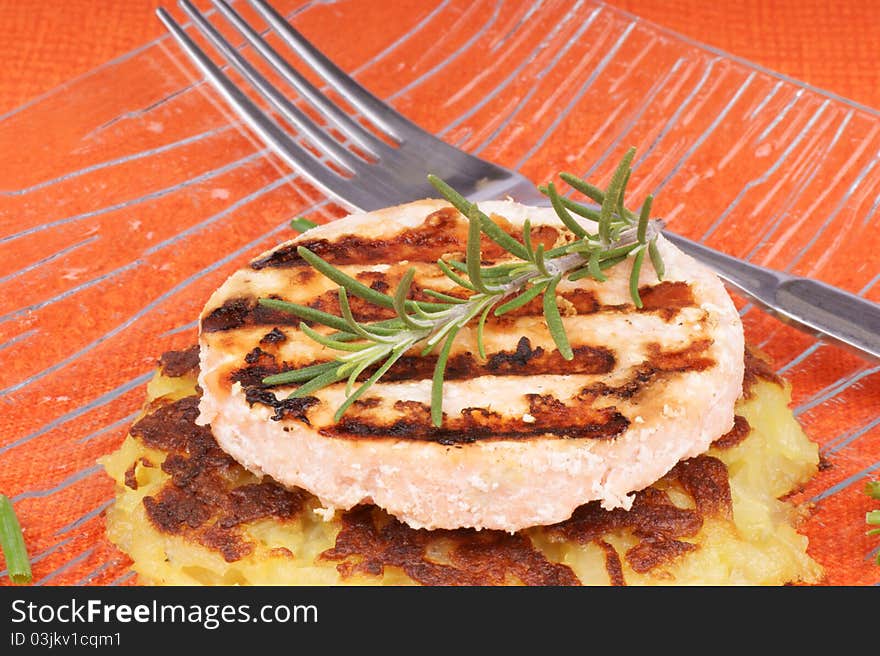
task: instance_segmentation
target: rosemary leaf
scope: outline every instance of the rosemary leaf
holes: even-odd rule
[[[529,261],[534,262],[534,250],[531,238],[531,223],[529,218],[525,218],[523,224],[523,228],[522,232],[523,236],[523,242],[529,254]]]
[[[552,182],[547,185],[547,194],[555,211],[566,227],[579,238],[583,238],[588,236],[587,231],[571,216]]]
[[[640,213],[638,224],[637,239],[639,243],[644,244],[646,241],[647,228],[650,217],[650,212],[653,201],[653,195],[649,195],[645,200],[642,206]]]
[[[562,245],[546,251],[545,257],[552,259],[572,252],[577,252],[577,249],[590,250],[594,247],[586,242],[574,242],[574,243]]]
[[[477,291],[471,283],[455,273],[448,263],[439,258],[437,261],[437,265],[446,276],[456,284],[471,291]]]
[[[509,278],[510,276],[515,275],[525,269],[529,269],[529,262],[519,262],[515,263],[507,263],[495,266],[483,268],[481,274],[483,278],[494,282],[497,279]]]
[[[409,343],[397,347],[393,350],[384,364],[352,394],[348,395],[344,402],[339,407],[334,415],[334,421],[338,422],[344,414],[346,410],[392,367],[411,345]]]
[[[547,288],[547,282],[534,284],[524,292],[496,308],[494,312],[494,316],[501,316],[509,312],[517,309],[525,305],[542,293]]]
[[[643,305],[639,292],[639,276],[645,254],[645,248],[640,248],[635,256],[631,273],[629,286],[631,295],[633,299],[634,303],[637,308],[641,309]]]
[[[628,255],[622,255],[615,257],[601,260],[599,264],[600,271],[604,271],[626,260]],[[568,276],[568,281],[576,281],[588,277],[594,277],[588,266],[577,270],[576,270]]]
[[[483,282],[481,272],[482,265],[481,260],[481,240],[480,217],[476,205],[472,205],[467,215],[469,223],[468,235],[466,247],[466,261],[468,277],[477,292],[485,294],[491,293]]]
[[[475,207],[479,217],[482,231],[494,242],[520,259],[527,260],[528,254],[524,246],[505,232],[483,212],[476,208],[476,204],[468,201],[441,179],[433,175],[428,175],[428,179],[439,192],[455,207],[464,215],[468,216],[471,206]]]
[[[601,206],[604,202],[605,196],[605,192],[597,187],[570,173],[563,172],[559,174],[560,178],[572,187],[597,203]]]
[[[393,297],[375,290],[346,274],[303,246],[297,248],[298,254],[315,269],[334,282],[346,288],[348,292],[378,306],[389,308],[393,308]]]
[[[600,264],[600,258],[601,252],[597,249],[590,254],[588,262],[588,268],[591,275],[594,279],[600,282],[604,282],[608,279],[603,273]]]
[[[484,279],[490,279],[508,277],[520,268],[527,268],[530,261],[524,262],[511,262],[489,267],[482,267],[480,276]],[[449,260],[448,264],[451,268],[467,274],[467,264],[454,260]]]
[[[339,362],[335,361],[331,361],[271,375],[262,379],[262,384],[269,386],[292,384],[313,378],[318,375],[339,367]]]
[[[665,267],[656,242],[656,238],[650,241],[648,248],[649,255],[656,274],[659,280],[663,280],[665,273]]]
[[[584,278],[592,275],[588,267],[582,267],[584,268],[577,269],[568,275],[567,279],[573,282]]]
[[[447,264],[453,269],[462,273],[467,273],[467,263],[456,260],[448,260]]]
[[[432,422],[435,427],[441,426],[443,413],[442,410],[443,386],[445,370],[451,348],[460,327],[455,327],[449,333],[439,354],[434,370],[432,380],[431,403],[431,410]]]
[[[480,211],[482,231],[493,241],[504,249],[520,259],[527,260],[528,254],[523,244],[522,244],[502,230],[493,220]]]
[[[577,243],[573,244],[569,247],[568,252],[573,253],[581,253],[587,256],[595,251],[599,252],[600,260],[603,260],[629,254],[633,250],[640,245],[636,241],[622,246],[603,250],[595,244],[589,243]]]
[[[330,349],[352,352],[357,352],[369,347],[369,345],[361,342],[346,342],[333,339],[314,330],[303,322],[299,325],[300,330],[313,340],[318,343]]]
[[[345,393],[347,398],[352,396],[352,393],[354,385],[358,376],[370,366],[373,362],[368,360],[359,364],[355,362],[350,364],[357,365],[352,368],[352,370],[347,380]]]
[[[544,252],[544,248],[543,244],[539,244],[535,253],[535,265],[541,275],[546,277],[550,277],[550,274],[546,266],[546,262]]]
[[[370,333],[382,337],[395,335],[405,328],[405,324],[396,317],[395,318],[367,324],[360,324]],[[362,338],[361,336],[351,332],[348,328],[346,332],[337,332],[329,334],[328,337],[340,341],[349,341]]]
[[[353,316],[348,299],[347,293],[344,287],[340,287],[338,290],[339,303],[342,316],[350,330],[359,337],[370,340],[376,339],[376,336],[367,331]],[[385,330],[386,336],[394,331]]]
[[[344,372],[340,373],[341,362],[335,361],[336,367],[316,376],[293,391],[287,398],[302,398],[310,395],[311,393],[321,389],[341,380],[348,375]]]
[[[300,246],[297,250],[298,254],[312,266],[332,281],[346,288],[349,293],[381,307],[393,309],[393,297],[377,291],[353,278],[304,247]],[[425,310],[441,310],[446,309],[446,305],[420,302],[419,305]],[[415,305],[415,301],[407,301],[406,306],[410,310]]]
[[[604,261],[605,260],[622,256],[625,258],[626,256],[639,246],[639,244],[635,242],[615,248],[609,249],[603,252],[600,259]]]
[[[343,318],[309,307],[281,300],[268,298],[261,298],[257,301],[262,306],[288,313],[306,321],[327,326],[343,332],[350,332],[349,326]]]
[[[628,255],[621,255],[619,256],[607,259],[603,259],[600,263],[600,267],[603,271],[613,267],[629,258]]]
[[[484,327],[489,313],[492,309],[494,305],[492,304],[487,304],[485,308],[482,312],[478,321],[476,334],[478,351],[480,358],[484,360],[486,359],[486,354],[484,340]]]
[[[623,201],[626,188],[632,172],[631,168],[627,168],[626,173],[617,195],[617,216],[623,220],[626,216],[626,210]]]
[[[444,293],[429,289],[424,289],[423,293],[439,300],[454,304],[466,304],[468,300],[453,296]]]
[[[559,196],[559,200],[566,209],[585,218],[595,221],[597,221],[600,213],[595,209],[581,204],[562,196]],[[549,188],[546,186],[539,186],[538,189],[543,195],[549,195]],[[587,235],[591,237],[595,235]]]
[[[298,217],[293,219],[290,223],[290,227],[297,232],[302,233],[307,231],[317,226],[318,224],[307,219],[303,217]]]
[[[543,296],[543,308],[546,321],[549,331],[558,349],[565,360],[573,360],[573,352],[569,342],[559,310],[556,298],[556,287],[560,279],[559,275],[550,280]]]
[[[371,362],[373,361],[368,357],[364,357],[365,352],[361,352],[362,357],[360,360],[356,359],[343,361],[342,359],[336,360],[339,367],[336,373],[337,373],[340,379],[349,376],[351,372],[358,368],[364,360]]]
[[[564,172],[559,174],[561,178],[577,191],[579,191],[601,206],[605,199],[605,191],[585,181],[570,173]],[[580,214],[576,208],[576,205],[595,215],[581,214],[587,218],[592,218],[598,222],[599,212],[588,207],[576,203],[564,197],[563,201],[570,210]],[[634,213],[624,207],[623,209],[625,216],[620,217],[631,221],[635,217]]]
[[[614,213],[617,209],[619,196],[630,174],[630,165],[635,153],[635,148],[630,148],[615,170],[601,206],[599,222],[599,236],[604,246],[609,243],[611,236],[611,223]]]
[[[419,325],[413,321],[407,312],[406,305],[407,297],[411,290],[412,283],[415,273],[415,268],[410,268],[403,276],[396,290],[393,300],[393,306],[399,317],[404,324],[410,328],[419,329]]]

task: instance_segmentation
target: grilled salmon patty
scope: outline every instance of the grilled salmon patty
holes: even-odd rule
[[[597,500],[607,509],[632,506],[632,494],[659,479],[682,459],[698,455],[733,427],[734,405],[741,392],[743,372],[743,335],[739,316],[717,276],[664,240],[657,240],[667,270],[661,283],[650,265],[642,268],[639,288],[645,306],[637,311],[629,294],[630,262],[610,268],[608,281],[562,281],[556,291],[574,358],[567,362],[556,349],[538,300],[486,324],[486,358],[478,357],[473,328],[462,329],[452,348],[444,386],[442,427],[433,427],[430,418],[431,376],[436,356],[406,355],[337,422],[332,416],[345,397],[345,384],[334,384],[302,399],[286,399],[294,387],[266,388],[261,382],[266,375],[332,360],[338,353],[317,344],[298,329],[299,318],[258,306],[259,297],[278,298],[338,314],[337,285],[309,266],[296,252],[302,245],[379,292],[392,290],[410,267],[417,268],[411,299],[430,300],[423,289],[460,294],[434,264],[438,257],[464,259],[467,221],[445,202],[428,200],[349,217],[315,229],[262,255],[234,275],[212,295],[200,318],[200,423],[209,424],[220,447],[251,471],[315,494],[327,509],[348,509],[360,503],[373,503],[412,527],[518,529],[564,521],[580,505]],[[533,241],[551,249],[571,238],[551,209],[527,207],[509,201],[483,202],[480,207],[517,239],[525,217],[533,223]],[[363,322],[391,318],[390,310],[353,301],[354,316]],[[484,238],[483,264],[504,262],[509,255]]]

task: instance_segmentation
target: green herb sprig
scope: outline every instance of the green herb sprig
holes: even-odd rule
[[[31,568],[20,525],[11,502],[5,495],[0,494],[0,546],[5,557],[9,577],[14,584],[26,584],[31,582],[32,578]]]
[[[880,535],[880,509],[866,512],[866,525],[879,527],[867,531],[868,536]],[[865,493],[872,498],[876,500],[880,500],[880,480],[867,482],[865,489]],[[878,552],[876,560],[877,564],[880,565],[880,552]]]
[[[297,253],[314,268],[339,285],[339,316],[277,299],[259,299],[262,305],[298,316],[302,332],[321,345],[340,353],[331,361],[269,376],[261,381],[268,386],[299,384],[288,398],[302,398],[332,384],[346,380],[345,399],[333,417],[338,422],[347,410],[405,354],[419,344],[422,357],[438,351],[432,379],[431,414],[434,426],[442,425],[442,389],[449,356],[457,334],[475,320],[478,355],[485,359],[484,330],[489,315],[502,316],[541,296],[544,318],[555,345],[565,360],[574,358],[558,305],[556,290],[562,279],[573,281],[588,277],[604,283],[606,270],[633,257],[629,288],[635,306],[643,307],[637,284],[646,255],[650,258],[659,280],[665,272],[656,242],[662,223],[649,219],[653,198],[648,196],[637,215],[624,206],[624,195],[636,149],[628,150],[604,191],[568,173],[559,174],[566,183],[598,204],[598,209],[561,197],[553,183],[538,188],[547,195],[557,215],[575,238],[569,243],[548,250],[533,243],[530,220],[524,220],[521,241],[511,236],[474,204],[436,176],[427,176],[436,189],[469,220],[465,262],[438,259],[437,268],[467,296],[463,298],[434,290],[423,290],[432,302],[410,300],[415,268],[409,269],[392,295],[379,292],[356,280],[303,246]],[[348,297],[352,296],[395,311],[394,319],[363,324],[354,318]],[[513,259],[493,266],[482,265],[481,242],[482,234],[502,248]],[[319,324],[336,332],[324,334],[308,324]],[[584,225],[575,215],[591,220],[595,226]],[[366,380],[357,384],[366,371],[372,372]]]
[[[301,233],[305,232],[317,226],[318,224],[307,219],[303,217],[296,217],[290,221],[290,225],[291,229]]]

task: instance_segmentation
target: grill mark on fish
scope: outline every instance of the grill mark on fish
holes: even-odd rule
[[[220,306],[201,319],[201,330],[208,333],[228,331],[244,327],[269,325],[298,326],[301,320],[292,314],[271,309],[259,304],[256,297],[251,296],[228,299]]]
[[[286,341],[287,337],[284,332],[277,327],[272,327],[274,328],[261,338],[260,343],[262,345],[270,345],[280,343]]]
[[[598,375],[610,373],[616,365],[615,355],[609,348],[585,345],[573,347],[573,360],[565,361],[557,350],[547,351],[541,347],[532,348],[529,338],[522,337],[514,351],[502,351],[488,355],[486,362],[482,363],[469,351],[450,356],[444,378],[448,380],[468,380],[487,375],[526,376],[565,373],[569,375]],[[578,395],[582,401],[607,396],[628,399],[637,397],[658,374],[706,370],[715,364],[713,359],[704,355],[712,344],[712,340],[700,340],[683,349],[665,351],[657,344],[649,345],[650,357],[635,369],[624,383],[613,386],[600,382],[584,387]],[[275,356],[257,348],[248,353],[245,359],[250,365],[230,372],[230,382],[241,382],[244,387],[261,386],[263,377],[300,368],[289,363],[279,365]],[[384,383],[430,379],[437,356],[404,356],[383,377]],[[358,379],[363,381],[375,372],[375,367],[366,370]],[[325,363],[330,360],[309,360],[300,366]]]
[[[641,364],[633,368],[626,380],[616,385],[609,385],[603,382],[599,382],[583,387],[576,396],[581,402],[589,403],[603,397],[613,397],[625,400],[634,400],[665,376],[671,373],[700,372],[716,364],[713,358],[704,355],[714,342],[708,339],[695,342],[682,349],[665,351],[657,344],[648,344],[649,357]]]
[[[631,422],[614,407],[595,408],[579,403],[569,405],[549,395],[528,394],[529,413],[534,421],[525,422],[521,417],[508,417],[484,408],[464,408],[456,418],[444,414],[442,426],[436,427],[431,423],[430,406],[416,401],[398,401],[393,405],[398,417],[388,421],[385,417],[375,418],[366,413],[350,412],[337,423],[320,429],[320,433],[328,436],[354,439],[391,438],[436,442],[445,445],[469,444],[478,441],[505,439],[525,440],[550,435],[558,438],[610,440],[625,432]]]
[[[692,291],[687,283],[666,281],[653,285],[645,285],[639,288],[645,305],[639,310],[631,304],[601,304],[593,291],[577,288],[557,292],[557,296],[569,311],[568,316],[577,315],[581,316],[599,313],[655,313],[665,321],[671,321],[684,308],[695,307]],[[202,331],[207,332],[219,332],[254,326],[298,326],[302,320],[291,314],[270,309],[258,304],[256,297],[239,297],[226,300],[202,319]],[[350,294],[349,300],[354,317],[361,322],[382,321],[396,317],[393,310],[363,300]],[[503,327],[510,326],[517,318],[543,315],[542,301],[540,297],[498,318],[490,313],[486,325]],[[339,316],[340,312],[338,291],[334,289],[326,291],[303,303],[311,308]],[[396,285],[396,276],[389,276],[386,272],[359,272],[355,277],[377,291],[386,293]],[[424,302],[437,302],[424,289],[430,289],[415,281],[408,299]],[[458,298],[468,298],[465,290],[444,288],[443,292]]]
[[[669,321],[675,317],[681,309],[696,306],[692,290],[689,284],[683,281],[664,281],[654,285],[644,285],[639,287],[639,292],[643,305],[641,312],[658,312],[664,320]]]
[[[251,406],[257,403],[271,407],[276,412],[270,419],[277,421],[292,419],[309,426],[311,425],[307,412],[309,408],[319,403],[319,398],[308,396],[301,398],[279,399],[269,390],[252,387],[245,390],[245,396],[247,403]]]
[[[708,356],[703,355],[713,343],[712,338],[693,341],[685,347],[675,350],[663,350],[662,346],[656,343],[647,344],[648,357],[646,364],[656,371],[671,372],[684,372],[703,371],[715,365],[714,359]]]
[[[444,378],[448,380],[468,380],[487,375],[531,376],[545,374],[556,374],[564,370],[567,374],[605,374],[613,371],[616,363],[614,353],[606,347],[578,346],[573,348],[573,360],[566,361],[557,350],[546,350],[540,347],[532,349],[530,339],[522,336],[515,351],[501,351],[489,355],[486,361],[482,362],[472,352],[463,352],[452,355],[448,360]],[[241,382],[243,386],[262,386],[262,379],[267,376],[296,369],[289,364],[279,365],[275,356],[257,347],[244,356],[247,366],[230,372],[230,382]],[[403,356],[383,377],[383,382],[396,382],[431,378],[437,359],[436,355],[422,356]],[[371,376],[380,364],[364,371],[357,380],[365,380]],[[322,362],[309,360],[308,364],[317,364]]]
[[[340,421],[332,425],[317,428],[324,435],[357,439],[382,438],[416,439],[448,444],[463,444],[492,439],[526,439],[547,435],[563,438],[594,439],[613,439],[627,430],[630,422],[609,400],[616,399],[634,402],[643,394],[670,374],[702,370],[715,364],[705,353],[713,343],[707,338],[678,350],[662,350],[658,344],[648,344],[649,358],[631,371],[624,381],[616,385],[599,382],[583,387],[569,404],[549,395],[530,394],[524,395],[533,421],[526,422],[520,417],[510,417],[479,407],[464,408],[458,417],[444,416],[442,428],[433,426],[428,405],[409,401],[395,401],[392,412],[376,411],[381,405],[381,399],[365,399],[363,403],[354,405]],[[532,349],[530,340],[522,336],[515,350],[491,354],[485,364],[479,364],[470,353],[461,353],[449,358],[447,380],[469,380],[488,375],[504,376],[554,374],[564,371],[568,374],[600,375],[612,372],[616,364],[614,354],[602,347],[575,347],[573,361],[564,361],[558,351],[546,351],[540,347]],[[266,376],[281,371],[274,356],[257,347],[244,358],[253,364],[230,373],[232,381],[243,383],[248,404],[261,403],[274,408],[276,420],[289,416],[309,425],[308,409],[320,402],[313,397],[280,400],[260,382]],[[402,358],[386,375],[385,383],[430,379],[436,356]],[[366,371],[360,379],[368,378],[372,371]],[[604,407],[594,407],[601,400]]]
[[[528,537],[520,533],[512,535],[501,531],[464,529],[436,530],[413,529],[371,506],[360,506],[341,515],[342,528],[336,538],[334,546],[320,554],[319,560],[338,561],[337,570],[346,579],[354,575],[383,576],[386,567],[399,567],[412,579],[424,585],[500,585],[518,581],[527,585],[579,585],[580,581],[568,565],[552,562],[536,549]],[[450,544],[443,563],[428,554],[431,544]]]
[[[280,247],[265,257],[252,261],[251,268],[255,270],[307,266],[306,262],[299,256],[297,249],[302,246],[334,265],[361,264],[383,264],[405,260],[412,262],[433,262],[445,255],[452,253],[465,253],[467,238],[467,221],[455,208],[443,208],[428,215],[423,223],[416,227],[405,229],[393,236],[386,238],[367,238],[357,235],[342,235],[332,240],[322,239],[304,239]],[[533,228],[532,241],[536,248],[539,242],[548,250],[560,239],[561,231],[553,226],[544,225]],[[483,235],[481,241],[483,258],[490,260],[505,256],[507,252]],[[506,219],[493,215],[493,219],[509,234],[519,241],[522,237],[521,231],[513,228]]]
[[[253,364],[270,359],[274,360],[274,356],[259,347],[256,347],[245,356],[245,362],[249,364]]]

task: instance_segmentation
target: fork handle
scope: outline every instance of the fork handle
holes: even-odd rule
[[[761,307],[781,320],[827,341],[833,342],[871,359],[880,361],[880,305],[816,280],[795,276],[749,263],[717,251],[670,232],[664,232],[664,236],[683,251],[711,267],[726,282]]]

